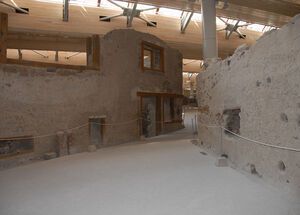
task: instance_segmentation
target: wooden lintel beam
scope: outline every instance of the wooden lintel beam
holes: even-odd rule
[[[56,36],[48,35],[44,36],[20,34],[18,33],[9,33],[7,39],[7,48],[12,49],[18,49],[39,50],[60,51],[81,52],[85,52],[86,50],[86,42],[85,38],[67,38],[60,36]]]

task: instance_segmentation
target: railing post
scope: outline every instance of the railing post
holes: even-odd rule
[[[220,127],[220,155],[224,154],[223,153],[223,129],[221,125]]]

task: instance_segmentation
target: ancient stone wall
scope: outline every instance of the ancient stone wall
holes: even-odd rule
[[[199,108],[198,119],[198,130],[200,143],[216,154],[226,154],[234,167],[246,170],[270,181],[291,187],[300,188],[300,153],[262,146],[239,138],[228,132],[223,131],[219,128],[207,127],[203,125],[220,125],[232,131],[250,139],[260,141],[278,146],[300,149],[300,17],[295,17],[291,22],[280,29],[271,31],[260,38],[255,45],[250,47],[244,46],[237,49],[233,56],[213,64],[197,77],[197,95]]]
[[[70,149],[71,153],[86,151],[89,141],[89,126],[77,127],[89,123],[89,117],[98,116],[105,116],[105,124],[119,124],[104,126],[103,145],[118,144],[139,139],[139,127],[137,121],[132,121],[139,117],[139,103],[137,91],[156,92],[182,93],[182,56],[178,51],[168,47],[164,42],[152,35],[124,29],[125,30],[114,30],[103,37],[100,44],[101,52],[101,60],[100,71],[79,71],[63,69],[54,69],[15,65],[0,64],[0,137],[11,137],[29,135],[36,136],[50,134],[50,136],[34,139],[34,152],[27,154],[7,159],[1,159],[0,166],[10,165],[7,161],[33,157],[56,150],[57,138],[56,132],[75,127],[68,136],[70,143]],[[143,72],[141,68],[141,44],[143,40],[164,47],[165,59],[165,72]],[[121,123],[131,121],[125,125]]]

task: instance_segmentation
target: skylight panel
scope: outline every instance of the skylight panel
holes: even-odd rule
[[[173,17],[180,18],[180,17],[182,13],[182,11],[180,10],[171,9],[167,8],[160,8],[159,13],[157,13],[161,15]]]

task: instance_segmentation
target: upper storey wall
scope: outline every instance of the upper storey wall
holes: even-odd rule
[[[101,72],[108,75],[122,85],[134,86],[138,87],[140,91],[163,92],[182,94],[182,56],[180,52],[170,47],[163,41],[152,35],[138,32],[134,30],[113,30],[102,38],[100,44],[100,56],[101,54],[100,64]],[[142,56],[142,42],[147,42],[162,47],[164,54],[163,60],[164,64],[163,72],[153,71],[142,71],[142,65],[143,61]]]
[[[80,71],[58,68],[0,64],[0,138],[24,136],[36,136],[48,134],[55,134],[42,138],[34,139],[34,151],[23,156],[8,158],[14,160],[34,157],[47,152],[55,151],[57,145],[56,132],[76,127],[81,125],[87,125],[70,131],[72,135],[71,143],[71,153],[85,151],[89,143],[89,128],[87,124],[91,116],[104,116],[106,124],[103,137],[103,144],[108,145],[122,143],[139,139],[140,133],[139,127],[140,107],[137,92],[182,93],[182,56],[178,51],[168,47],[164,42],[151,35],[131,30],[115,30],[104,36],[100,42],[100,55],[101,59],[100,70],[88,70]],[[151,71],[141,71],[141,41],[146,41],[164,47],[165,65],[164,73]],[[9,161],[1,159],[0,168],[8,165]],[[110,124],[118,124],[113,126]]]

